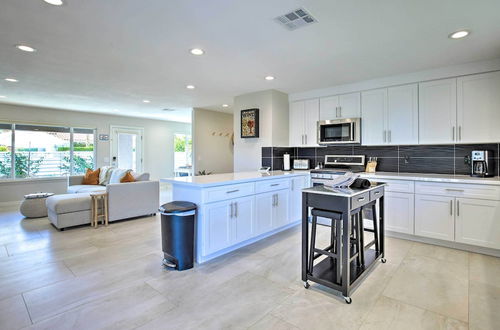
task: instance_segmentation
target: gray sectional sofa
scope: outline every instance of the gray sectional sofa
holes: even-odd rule
[[[105,191],[108,193],[108,214],[110,222],[114,221],[142,216],[156,213],[159,206],[159,181],[149,181],[149,175],[145,176],[141,175],[142,179],[146,176],[147,180],[128,183],[112,183],[105,185],[80,185],[84,176],[68,176],[68,194],[50,196],[46,202],[49,219],[54,226],[59,229],[90,223],[91,209],[90,192]]]

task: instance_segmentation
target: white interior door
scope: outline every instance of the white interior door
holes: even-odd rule
[[[111,126],[111,165],[121,169],[131,169],[136,172],[142,172],[143,168],[143,129],[139,128],[121,127]]]

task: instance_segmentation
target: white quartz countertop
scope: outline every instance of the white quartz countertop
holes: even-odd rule
[[[200,187],[206,187],[217,186],[240,183],[264,180],[275,179],[305,175],[309,175],[309,171],[271,171],[267,173],[263,173],[256,171],[249,172],[239,172],[207,175],[201,176],[189,176],[183,177],[163,178],[159,181],[179,185],[186,185]]]
[[[432,182],[455,183],[485,184],[488,185],[500,185],[500,177],[485,178],[473,177],[466,175],[456,175],[436,174],[414,173],[404,173],[384,172],[368,173],[364,172],[360,173],[363,178],[370,179],[389,179],[400,180],[423,181]]]
[[[374,190],[382,186],[386,186],[383,183],[379,184],[374,183],[371,187],[362,189],[342,188],[329,188],[322,186],[316,186],[308,188],[303,189],[302,192],[310,193],[314,194],[329,195],[339,197],[343,197],[350,198],[355,196],[361,194]]]

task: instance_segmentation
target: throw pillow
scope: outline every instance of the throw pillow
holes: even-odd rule
[[[120,181],[126,174],[126,173],[130,171],[129,169],[116,169],[116,168],[112,170],[112,172],[109,181],[110,184],[115,183],[120,183]]]
[[[128,171],[123,178],[121,178],[120,182],[123,183],[135,182],[136,181],[134,177],[131,172],[132,171]]]
[[[92,169],[88,168],[86,172],[82,181],[82,185],[98,185],[99,183],[99,179],[100,169],[98,169],[94,171]]]
[[[145,172],[141,174],[140,174],[133,172],[132,173],[133,177],[134,175],[135,181],[149,181],[150,175],[149,173]]]
[[[99,177],[99,184],[102,185],[107,185],[109,182],[112,171],[114,167],[110,166],[102,166],[101,169]]]

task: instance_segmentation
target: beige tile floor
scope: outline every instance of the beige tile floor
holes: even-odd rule
[[[81,227],[63,232],[56,231],[46,219],[23,219],[15,209],[0,210],[0,330],[27,328],[46,329],[355,329],[500,329],[500,259],[471,253],[391,238],[387,238],[387,264],[379,264],[352,295],[353,303],[347,306],[341,297],[328,289],[314,285],[307,291],[300,280],[300,228],[296,227],[185,272],[169,272],[160,267],[161,252],[159,216],[116,223],[96,229]],[[323,227],[320,234],[323,239],[327,237]]]

